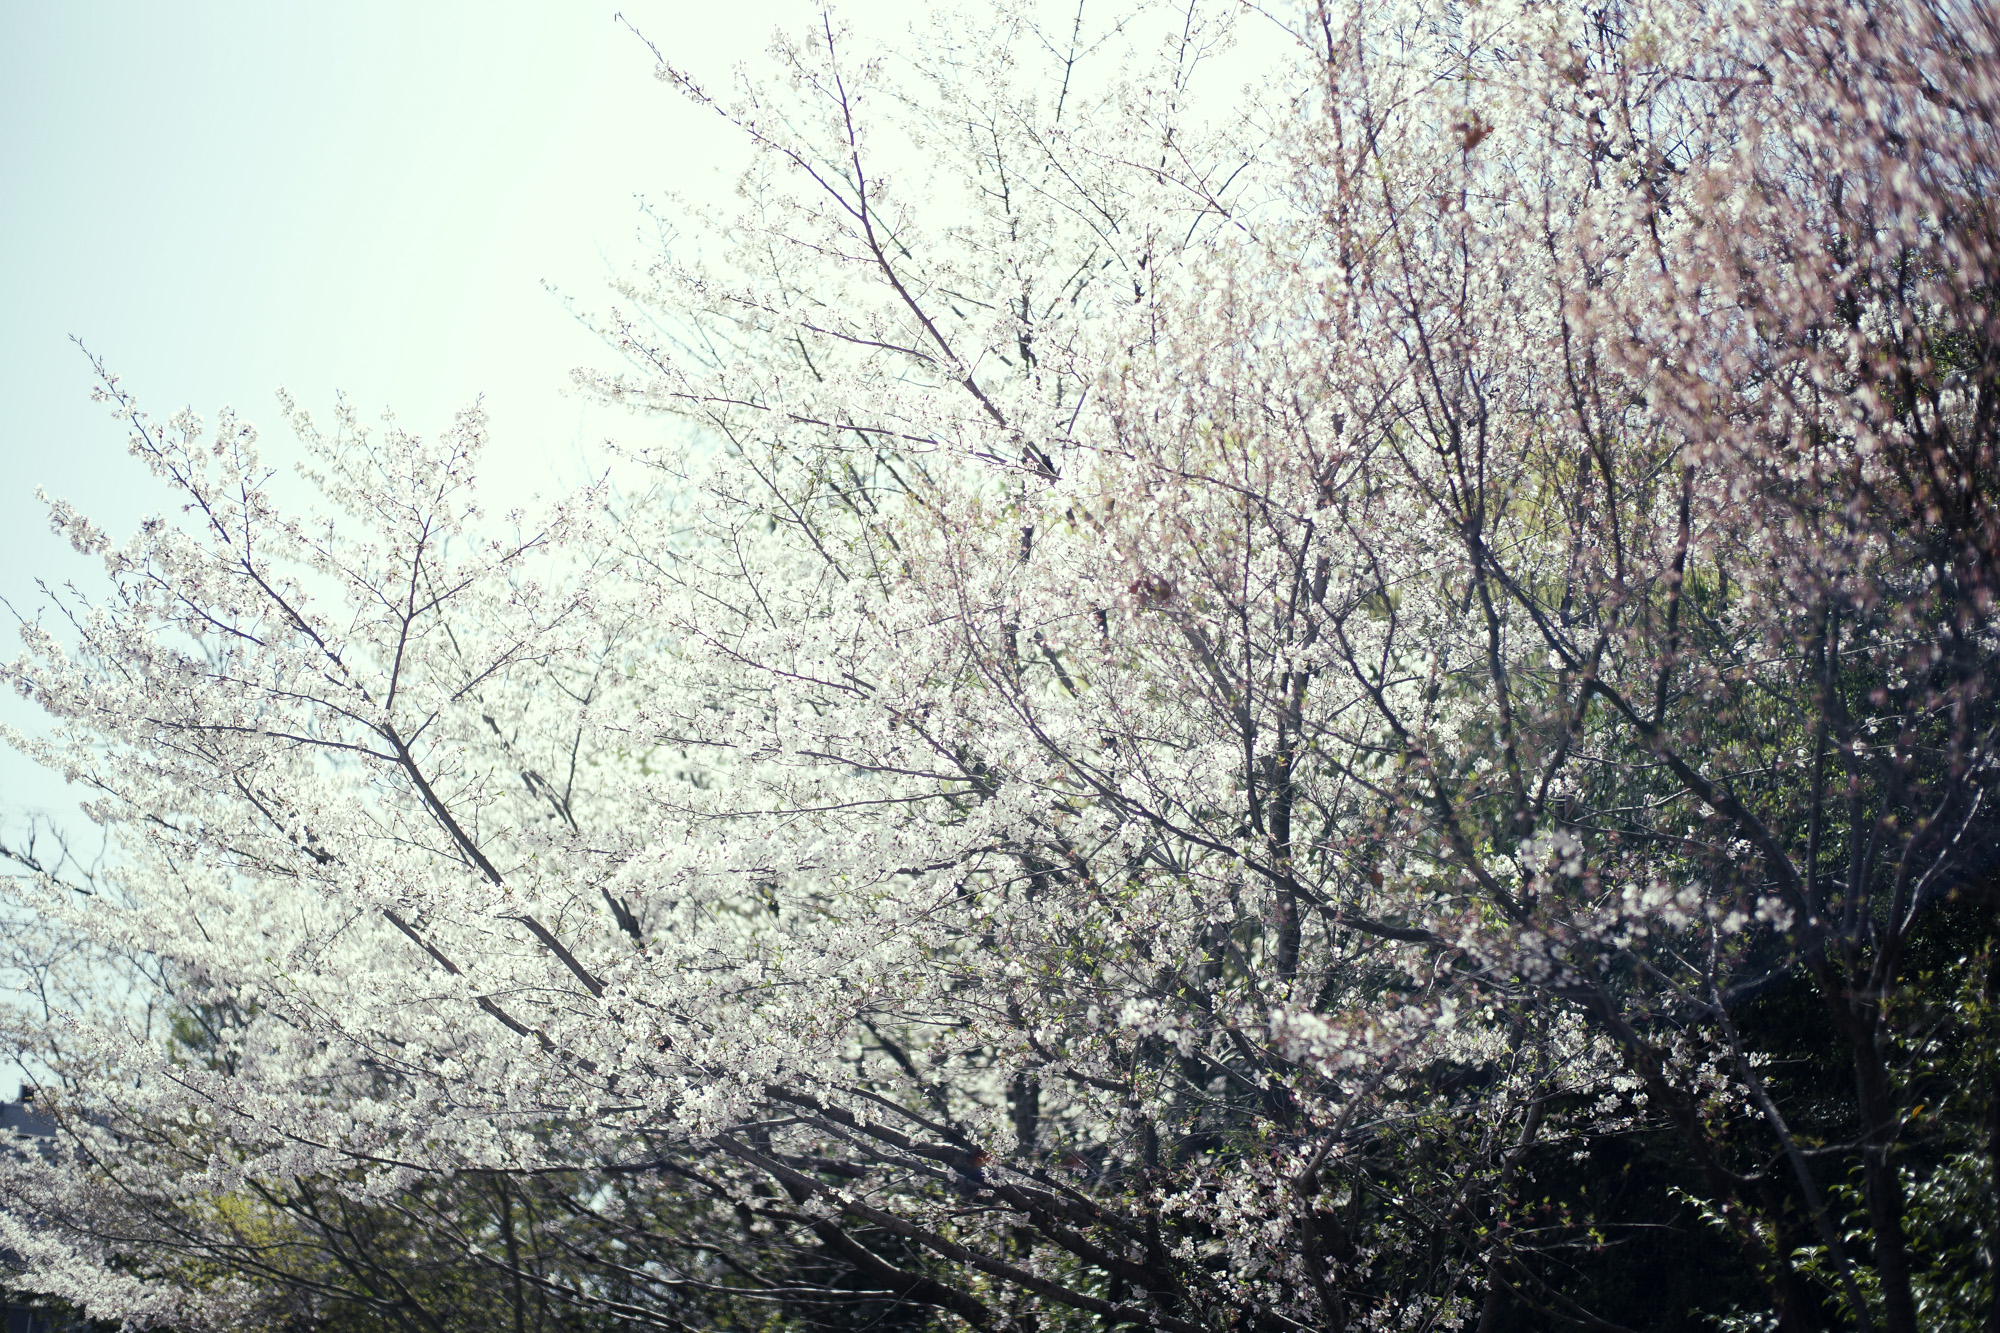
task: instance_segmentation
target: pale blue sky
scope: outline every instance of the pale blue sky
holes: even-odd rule
[[[600,439],[665,429],[569,395],[568,369],[612,358],[543,286],[551,283],[587,308],[605,303],[609,277],[645,258],[638,196],[674,191],[726,202],[745,150],[728,128],[654,79],[652,53],[613,15],[620,9],[668,58],[720,86],[740,61],[756,67],[774,29],[811,23],[815,0],[332,0],[0,0],[0,595],[26,611],[36,602],[35,577],[87,577],[93,570],[48,533],[35,486],[73,502],[118,536],[164,501],[125,449],[126,431],[89,400],[90,368],[69,337],[80,336],[158,418],[190,405],[209,420],[226,403],[247,419],[276,428],[273,388],[281,384],[320,416],[342,390],[369,416],[392,405],[407,428],[429,432],[483,393],[497,441],[485,472],[494,509],[580,476],[582,455]],[[862,39],[896,39],[929,12],[924,0],[844,0],[836,8]],[[0,746],[0,826],[28,808],[67,808],[66,796]],[[1276,29],[1262,33],[1215,84],[1222,97],[1267,66]],[[33,718],[11,697],[0,698],[0,720],[23,726]],[[0,612],[0,658],[16,652],[10,619]],[[267,456],[281,462],[285,432],[266,429]],[[1065,21],[1075,0],[1055,0],[1050,15]]]
[[[161,501],[124,450],[125,431],[89,400],[90,370],[69,335],[81,336],[160,417],[186,404],[210,418],[219,404],[271,425],[275,385],[322,410],[341,389],[369,413],[392,404],[406,426],[427,431],[484,393],[499,445],[489,470],[498,496],[512,501],[577,471],[579,448],[605,435],[659,428],[567,395],[567,368],[609,358],[541,284],[600,304],[610,272],[642,256],[637,194],[725,189],[741,148],[652,75],[652,57],[599,0],[535,4],[364,0],[327,4],[0,0],[0,465],[0,594],[26,608],[36,575],[88,575],[89,567],[48,535],[34,487],[71,499],[119,533]],[[626,0],[623,12],[673,59],[723,80],[732,64],[759,54],[775,24],[805,21],[805,0],[745,0],[732,7],[681,0]],[[10,753],[0,757],[0,819],[68,800]],[[888,3],[861,7],[892,29],[918,8]],[[0,655],[16,652],[11,628],[0,627]],[[29,720],[10,698],[0,717]]]

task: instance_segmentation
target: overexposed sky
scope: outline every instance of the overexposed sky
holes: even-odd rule
[[[568,368],[611,359],[543,284],[600,307],[612,272],[644,258],[638,197],[673,189],[724,198],[743,152],[719,123],[652,78],[652,54],[599,0],[541,3],[357,0],[328,4],[129,0],[0,0],[0,550],[0,595],[28,611],[38,577],[88,577],[97,571],[48,534],[35,487],[74,501],[118,536],[165,499],[125,449],[126,431],[89,400],[90,370],[72,335],[102,356],[157,417],[189,405],[209,419],[222,404],[266,426],[267,455],[284,457],[272,390],[281,383],[320,416],[342,390],[370,417],[392,405],[406,427],[427,433],[481,394],[493,418],[497,449],[487,468],[491,498],[511,502],[575,476],[591,442],[662,428],[569,395]],[[722,83],[735,63],[758,58],[774,27],[808,22],[807,0],[623,0],[623,14],[672,59]],[[9,752],[0,756],[0,823],[29,808],[68,809],[68,796]],[[842,6],[867,31],[894,32],[921,12],[913,3]],[[34,719],[10,698],[0,717],[19,726]],[[0,656],[17,652],[9,616],[0,630]]]

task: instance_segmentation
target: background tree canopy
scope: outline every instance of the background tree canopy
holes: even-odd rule
[[[736,215],[680,218],[601,326],[617,364],[578,378],[591,393],[697,425],[687,447],[628,446],[624,476],[525,515],[479,509],[480,414],[429,435],[284,407],[316,506],[281,505],[248,422],[148,417],[108,372],[101,392],[174,507],[120,542],[59,501],[51,521],[109,573],[108,595],[52,602],[5,675],[54,725],[25,748],[84,787],[117,852],[96,869],[14,843],[6,1038],[46,1070],[55,1147],[0,1156],[0,1238],[19,1288],[144,1324],[383,1328],[1887,1329],[2000,1328],[2000,899],[1993,812],[2000,409],[2000,14],[1983,4],[1408,2],[1284,11],[953,12],[898,52],[855,50],[831,14],[726,92],[661,59],[659,75],[760,149]],[[1200,77],[1238,25],[1280,23],[1288,55],[1224,108]]]

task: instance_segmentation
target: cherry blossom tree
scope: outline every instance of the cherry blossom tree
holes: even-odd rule
[[[1944,1059],[1928,1011],[1975,972],[1993,836],[1996,351],[1996,20],[1985,7],[1944,4],[1509,4],[1323,5],[1280,18],[1286,56],[1223,110],[1200,80],[1254,13],[956,15],[895,58],[864,56],[833,19],[774,49],[771,77],[719,94],[664,58],[659,73],[759,149],[738,216],[690,218],[601,321],[622,365],[578,377],[590,391],[697,426],[684,447],[629,447],[651,490],[586,490],[536,518],[477,510],[478,415],[432,438],[288,411],[320,509],[281,507],[247,424],[152,421],[106,375],[103,394],[180,508],[119,546],[60,502],[53,521],[110,572],[111,594],[35,625],[9,679],[55,719],[50,740],[17,742],[84,786],[117,854],[92,874],[17,855],[14,1042],[50,1072],[63,1150],[8,1163],[0,1235],[33,1285],[106,1313],[225,1323],[273,1283],[443,1327],[417,1296],[274,1257],[335,1252],[344,1216],[391,1216],[474,1270],[595,1319],[677,1327],[769,1314],[806,1325],[1500,1328],[1528,1319],[1624,1327],[1567,1276],[1619,1235],[1588,1193],[1555,1199],[1564,1167],[1640,1136],[1670,1141],[1676,1187],[1744,1279],[1743,1326],[1928,1328],[2000,1294],[1924,1238],[1933,1196],[1965,1180],[1995,1239],[1992,1146],[1924,1128]],[[1767,1038],[1773,1004],[1802,1006],[1839,1100],[1801,1089]],[[531,1263],[479,1184],[543,1199]]]

